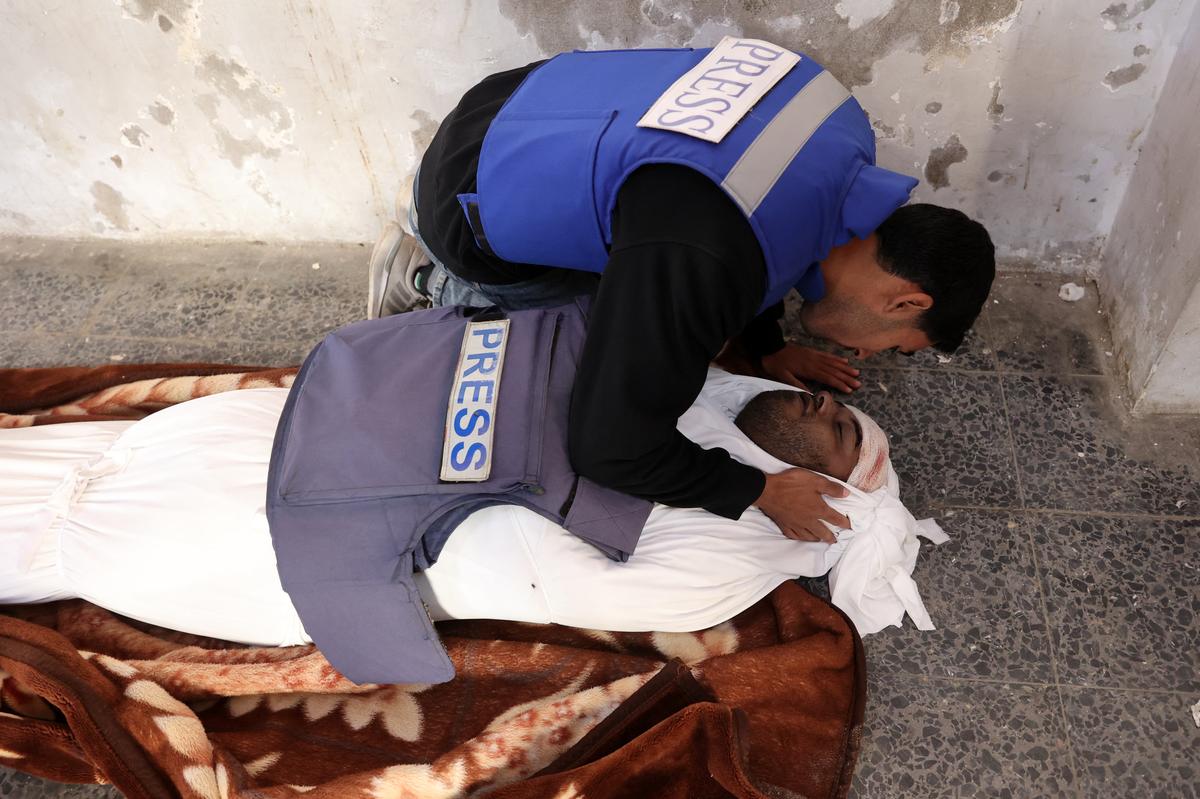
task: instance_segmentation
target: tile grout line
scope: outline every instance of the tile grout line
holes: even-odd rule
[[[111,279],[107,280],[103,290],[83,320],[73,333],[81,339],[86,338],[94,326],[101,312],[106,308],[121,282],[130,272],[130,265],[122,262],[114,271]]]
[[[94,341],[117,341],[141,343],[196,344],[238,344],[280,346],[292,346],[309,343],[275,339],[253,340],[237,338],[219,338],[176,336],[143,336],[103,333],[89,333],[81,337]],[[69,339],[78,334],[68,332],[49,332],[37,335],[41,338]]]
[[[1054,684],[1056,683],[1010,679],[969,676],[955,676],[924,674],[900,674],[899,676],[920,678],[934,681],[1004,685],[1014,685],[1044,688],[1062,688],[1078,690],[1086,690],[1176,696],[1189,700],[1195,693],[1194,691],[1160,688],[1142,688],[1068,683]]]
[[[994,331],[992,327],[990,305],[985,304],[984,311],[982,314],[982,342],[991,362],[994,371],[998,374],[1001,370],[1001,366],[999,357],[994,338]]]
[[[1015,438],[1010,410],[1005,390],[1003,375],[997,373],[995,377],[1000,392],[1002,408],[1010,452],[1014,470],[1014,477],[1017,487],[1019,504],[1023,511],[1026,507],[1026,497],[1015,445]]]
[[[1061,372],[1050,369],[1030,371],[1007,369],[1001,366],[991,369],[971,369],[948,367],[940,365],[934,366],[898,366],[883,364],[864,365],[863,370],[870,369],[884,371],[891,373],[902,372],[924,372],[934,374],[992,375],[1021,376],[1040,378],[1101,378],[1109,376],[1098,372]]]
[[[1035,507],[1027,507],[1018,509],[1002,506],[996,506],[961,504],[931,506],[929,510],[955,511],[1020,512],[1081,517],[1086,518],[1109,518],[1148,521],[1175,522],[1200,522],[1200,515],[1179,515],[1144,513],[1124,511],[1090,511]]]
[[[1057,699],[1059,717],[1063,725],[1062,730],[1067,751],[1067,762],[1071,772],[1076,794],[1082,798],[1079,782],[1079,766],[1061,686],[1061,677],[1057,654],[1056,637],[1057,630],[1049,615],[1046,585],[1041,562],[1030,526],[1027,522],[1024,526],[1025,540],[1031,554],[1040,608],[1047,635],[1047,643],[1054,693]],[[1012,417],[1007,399],[1004,374],[997,372],[996,379],[1001,395],[1002,405],[1021,509],[1025,510],[1027,506],[1020,465],[1018,461]]]
[[[1068,762],[1075,780],[1077,791],[1082,790],[1079,786],[1080,770],[1073,739],[1069,717],[1066,710],[1056,644],[1058,632],[1049,615],[1046,595],[1047,591],[1042,566],[1029,525],[1025,525],[1025,536],[1032,555],[1038,589],[1039,601],[1046,627],[1052,677],[1054,681],[1053,689],[1058,702],[1059,716],[1063,724],[1063,733],[1067,749]]]
[[[128,336],[116,334],[89,334],[88,339],[95,341],[129,341],[137,343],[155,343],[160,342],[172,344],[244,344],[256,346],[266,345],[271,346],[292,346],[301,342],[275,339],[252,340],[239,338],[207,338],[182,336],[178,337],[152,337]]]

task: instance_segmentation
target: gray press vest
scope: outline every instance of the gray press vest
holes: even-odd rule
[[[280,578],[309,634],[333,666],[354,682],[445,682],[455,674],[412,581],[412,571],[432,566],[453,529],[472,512],[495,504],[515,504],[533,510],[622,562],[632,554],[652,504],[603,487],[573,473],[568,457],[567,426],[570,396],[586,331],[586,300],[562,307],[507,312],[445,307],[351,324],[330,334],[309,354],[294,383],[276,430],[268,477],[266,507]]]

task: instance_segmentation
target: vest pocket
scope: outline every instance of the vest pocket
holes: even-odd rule
[[[607,254],[594,188],[595,161],[599,142],[616,112],[502,113],[491,124],[483,142],[477,174],[478,219],[470,221],[477,240],[481,235],[491,249],[504,260],[601,272],[606,262]]]
[[[349,340],[333,333],[313,352],[294,388],[276,440],[283,443],[272,457],[272,471],[278,473],[279,497],[288,505],[313,505],[396,497],[506,493],[539,484],[555,335],[561,315],[540,310],[512,312],[502,368],[496,395],[490,477],[484,481],[445,482],[440,477],[449,406],[467,318],[429,324],[380,324],[376,332]]]
[[[554,313],[544,315],[538,350],[539,363],[530,373],[536,380],[530,387],[532,391],[527,428],[528,448],[523,482],[536,490],[540,490],[542,461],[545,447],[546,424],[551,387],[552,370],[559,328],[562,314]]]

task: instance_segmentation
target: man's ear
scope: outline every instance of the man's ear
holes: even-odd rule
[[[890,299],[884,307],[885,314],[902,316],[908,318],[918,316],[933,306],[933,300],[931,296],[925,293],[917,291],[898,295]]]

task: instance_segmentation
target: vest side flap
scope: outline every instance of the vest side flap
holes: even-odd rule
[[[612,559],[624,561],[635,552],[636,546],[653,505],[648,501],[604,487],[584,477],[580,477],[572,505],[563,524],[574,535],[596,546]]]
[[[907,203],[911,192],[919,183],[918,179],[869,164],[864,164],[852,181],[842,205],[842,224],[847,231],[856,238],[866,238],[873,232],[897,209]]]

